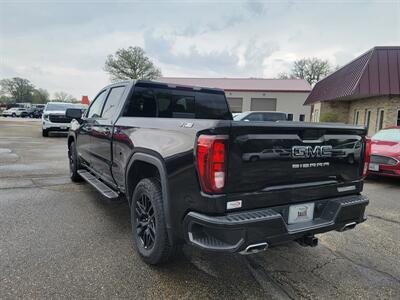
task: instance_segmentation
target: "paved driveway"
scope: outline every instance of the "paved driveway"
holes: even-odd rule
[[[398,299],[400,292],[400,180],[369,179],[365,186],[365,192],[372,200],[368,208],[369,220],[353,230],[343,233],[332,232],[320,236],[320,245],[315,248],[304,248],[295,243],[270,249],[265,252],[251,256],[213,254],[205,253],[186,246],[182,256],[173,264],[162,267],[150,267],[142,262],[131,246],[129,213],[127,203],[111,203],[104,200],[87,184],[72,184],[68,178],[66,141],[64,136],[41,138],[40,121],[0,119],[0,299],[15,298],[163,298],[204,298],[339,299],[369,298]]]

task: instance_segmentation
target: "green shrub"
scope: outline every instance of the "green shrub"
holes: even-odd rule
[[[338,122],[338,115],[334,113],[323,113],[325,114],[321,114],[320,118],[320,122]]]

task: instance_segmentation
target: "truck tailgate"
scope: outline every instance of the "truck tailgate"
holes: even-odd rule
[[[292,122],[238,122],[232,121],[230,136],[227,183],[225,191],[229,193],[263,191],[270,191],[298,185],[316,186],[328,183],[342,183],[355,181],[361,178],[364,162],[365,140],[365,128],[358,126],[351,126],[343,124],[335,124]]]

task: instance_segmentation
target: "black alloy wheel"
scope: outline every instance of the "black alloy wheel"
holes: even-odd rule
[[[164,201],[160,179],[158,178],[144,178],[138,182],[132,195],[130,205],[132,230],[133,244],[143,260],[147,263],[153,265],[158,265],[170,261],[174,258],[180,247],[169,239],[166,224],[166,220],[164,208]]]
[[[155,214],[154,209],[152,203],[150,199],[146,194],[142,194],[141,196],[137,198],[136,203],[135,209],[136,223],[136,229],[137,235],[143,246],[146,250],[150,250],[154,246],[156,235],[156,229]]]

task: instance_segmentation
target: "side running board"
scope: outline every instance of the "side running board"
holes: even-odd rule
[[[79,171],[78,169],[78,174],[87,182],[91,185],[97,190],[104,196],[109,199],[115,199],[119,197],[118,193],[109,187],[94,176],[89,172],[87,170],[81,169]]]

